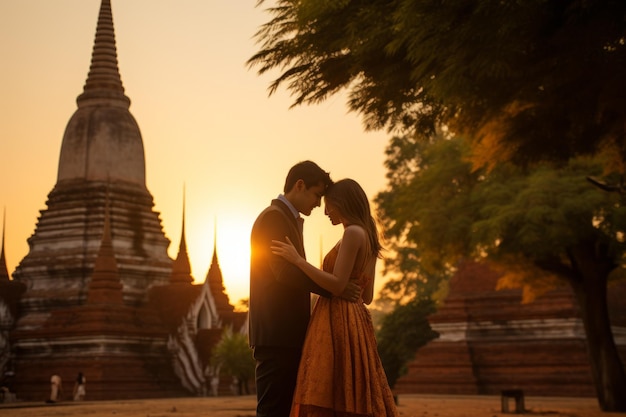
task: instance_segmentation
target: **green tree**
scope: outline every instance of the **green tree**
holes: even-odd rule
[[[426,272],[444,269],[464,258],[483,259],[500,268],[505,273],[499,285],[524,287],[527,300],[540,290],[567,283],[572,289],[580,308],[586,335],[592,373],[600,406],[605,411],[626,411],[626,376],[615,345],[608,314],[606,293],[608,281],[621,273],[626,253],[624,234],[626,230],[626,211],[618,194],[604,192],[588,182],[585,176],[602,172],[601,160],[583,157],[571,159],[565,166],[558,168],[546,163],[523,169],[511,164],[498,164],[490,170],[474,170],[468,160],[469,146],[460,138],[435,140],[430,144],[407,138],[394,138],[388,152],[390,173],[388,190],[377,195],[377,201],[386,230],[391,240],[399,243],[410,242],[419,248],[420,267]]]
[[[211,356],[211,365],[237,378],[239,383],[239,394],[248,393],[248,381],[254,376],[255,368],[255,362],[248,344],[247,335],[237,332],[233,332],[232,327],[229,326],[224,329],[220,340],[213,350]]]
[[[437,0],[275,0],[267,12],[273,17],[256,33],[261,49],[247,61],[262,74],[272,70],[280,71],[270,88],[270,93],[283,85],[295,96],[294,105],[319,102],[342,89],[348,90],[350,109],[363,115],[366,128],[396,128],[429,139],[441,125],[467,138],[477,150],[473,155],[475,164],[481,166],[505,159],[525,164],[538,158],[565,161],[579,153],[592,153],[601,148],[613,157],[614,166],[621,168],[626,157],[625,127],[626,113],[626,13],[626,2],[619,0],[541,0],[527,1],[461,0],[448,2]]]

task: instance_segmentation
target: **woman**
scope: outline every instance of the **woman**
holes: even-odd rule
[[[287,242],[273,241],[272,251],[293,263],[319,285],[332,293],[336,297],[318,299],[312,314],[303,350],[290,417],[319,416],[371,416],[382,417],[399,415],[378,354],[371,316],[364,304],[372,302],[376,261],[380,255],[381,247],[375,222],[371,214],[367,196],[358,183],[350,179],[345,179],[332,184],[325,195],[325,211],[334,225],[343,224],[344,230],[342,238],[326,256],[321,270],[308,263],[300,256],[287,237]],[[350,280],[358,282],[362,289],[361,301],[353,303],[339,297]]]
[[[73,395],[74,401],[80,401],[84,400],[86,393],[86,379],[82,373],[83,372],[79,372],[75,381],[73,392]]]

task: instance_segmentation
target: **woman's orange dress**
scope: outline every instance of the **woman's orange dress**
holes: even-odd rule
[[[378,354],[374,330],[370,314],[363,302],[350,302],[338,297],[326,298],[320,297],[313,310],[305,342],[290,417],[327,417],[331,416],[350,417],[369,416],[382,417],[399,415]],[[332,272],[338,252],[338,245],[325,256],[323,270]],[[361,270],[352,272],[352,279],[356,279],[363,289],[369,280]]]

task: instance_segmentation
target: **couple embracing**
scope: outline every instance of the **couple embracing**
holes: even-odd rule
[[[257,417],[399,416],[378,354],[372,321],[366,306],[373,300],[375,266],[381,250],[377,228],[371,213],[368,198],[358,183],[350,179],[333,182],[328,173],[309,160],[294,165],[287,174],[283,192],[259,215],[252,228],[251,246],[249,318],[249,339],[256,361]],[[333,225],[342,225],[344,229],[342,238],[325,257],[321,270],[305,261],[301,214],[308,216],[324,197],[325,211]],[[311,293],[320,295],[311,314]]]

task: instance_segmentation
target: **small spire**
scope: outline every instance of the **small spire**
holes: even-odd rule
[[[183,190],[182,213],[182,221],[181,234],[181,238],[179,246],[179,253],[182,252],[186,253],[187,252],[186,241],[185,223],[186,211],[186,187],[187,186],[183,185]]]
[[[204,285],[209,285],[212,289],[223,290],[223,282],[221,270],[219,264],[217,253],[217,222],[215,218],[214,223],[214,245],[211,263],[205,279]]]
[[[121,282],[112,243],[110,221],[109,198],[107,190],[103,236],[98,254],[95,261],[94,268],[89,288],[87,299],[87,304],[112,304],[123,305],[123,286]]]
[[[217,257],[217,222],[215,217],[214,219],[214,247],[213,254],[212,263],[219,264]]]
[[[3,213],[3,219],[2,238],[0,250],[0,282],[10,281],[10,276],[8,272],[5,255],[5,242],[6,220],[6,208],[4,208]]]
[[[183,202],[182,225],[181,237],[177,256],[172,265],[172,272],[170,278],[170,283],[193,283],[193,278],[191,275],[191,268],[189,258],[187,251],[185,229],[186,201],[186,190],[184,185],[183,188]]]
[[[220,316],[221,316],[225,313],[231,313],[235,308],[231,305],[223,283],[223,278],[217,255],[217,221],[215,221],[214,230],[214,247],[212,261],[208,271],[203,285],[208,285],[210,291],[216,303],[216,307]]]
[[[107,104],[121,106],[126,108],[130,107],[130,99],[125,95],[118,67],[116,44],[110,0],[102,0],[100,8],[90,68],[83,92],[77,99],[78,107],[91,104]]]
[[[204,284],[209,286],[214,289],[222,291],[224,290],[221,269],[219,266],[219,263],[217,253],[217,222],[215,217],[214,222],[214,245],[212,259]]]

